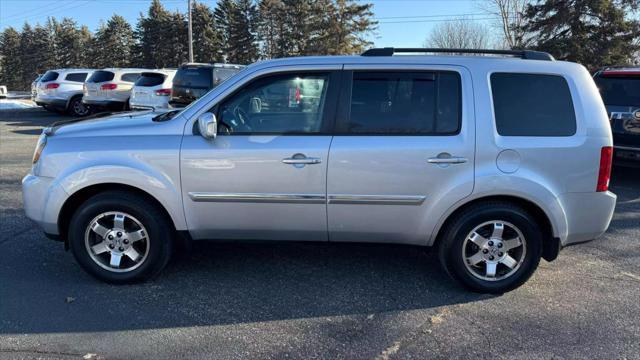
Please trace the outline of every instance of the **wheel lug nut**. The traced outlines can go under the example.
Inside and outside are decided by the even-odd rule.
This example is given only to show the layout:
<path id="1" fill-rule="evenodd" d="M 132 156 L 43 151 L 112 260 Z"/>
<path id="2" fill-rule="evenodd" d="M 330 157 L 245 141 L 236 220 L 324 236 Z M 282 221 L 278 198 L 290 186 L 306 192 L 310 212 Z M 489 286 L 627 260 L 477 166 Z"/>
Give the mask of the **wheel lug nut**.
<path id="1" fill-rule="evenodd" d="M 122 232 L 118 232 L 117 235 L 119 237 L 123 236 L 122 235 Z"/>
<path id="2" fill-rule="evenodd" d="M 119 247 L 119 251 L 124 251 L 124 247 Z"/>
<path id="3" fill-rule="evenodd" d="M 503 244 L 502 243 L 498 243 L 497 247 L 500 248 L 504 247 L 503 246 Z"/>
<path id="4" fill-rule="evenodd" d="M 489 260 L 494 260 L 494 256 L 489 256 Z"/>
<path id="5" fill-rule="evenodd" d="M 109 235 L 108 238 L 110 240 L 114 239 L 113 238 L 113 235 Z"/>
<path id="6" fill-rule="evenodd" d="M 485 254 L 489 253 L 488 252 L 488 249 L 484 249 L 481 251 Z"/>
<path id="7" fill-rule="evenodd" d="M 503 252 L 498 252 L 500 253 L 497 255 L 502 256 L 504 255 Z"/>
<path id="8" fill-rule="evenodd" d="M 124 245 L 125 244 L 129 244 L 129 240 L 128 239 L 124 239 L 126 240 L 123 240 Z"/>
<path id="9" fill-rule="evenodd" d="M 493 246 L 494 244 L 494 242 L 493 241 L 489 241 L 488 244 L 489 246 Z"/>
<path id="10" fill-rule="evenodd" d="M 115 246 L 112 244 L 110 244 L 108 245 L 110 249 L 114 249 Z"/>

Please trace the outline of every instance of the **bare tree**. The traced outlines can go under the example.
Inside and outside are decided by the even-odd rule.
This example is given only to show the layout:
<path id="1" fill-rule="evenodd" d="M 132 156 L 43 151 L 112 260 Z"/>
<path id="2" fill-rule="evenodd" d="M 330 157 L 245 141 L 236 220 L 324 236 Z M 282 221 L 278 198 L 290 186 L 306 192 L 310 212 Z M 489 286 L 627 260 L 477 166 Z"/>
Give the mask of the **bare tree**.
<path id="1" fill-rule="evenodd" d="M 496 27 L 500 28 L 503 36 L 503 46 L 512 49 L 524 48 L 526 44 L 524 36 L 523 26 L 525 22 L 524 15 L 525 10 L 528 4 L 532 2 L 531 0 L 482 0 L 480 7 L 485 13 L 497 18 Z"/>
<path id="2" fill-rule="evenodd" d="M 471 49 L 480 49 L 488 47 L 490 40 L 489 32 L 486 26 L 469 19 L 459 19 L 438 24 L 432 31 L 425 42 L 426 47 L 450 48 Z"/>

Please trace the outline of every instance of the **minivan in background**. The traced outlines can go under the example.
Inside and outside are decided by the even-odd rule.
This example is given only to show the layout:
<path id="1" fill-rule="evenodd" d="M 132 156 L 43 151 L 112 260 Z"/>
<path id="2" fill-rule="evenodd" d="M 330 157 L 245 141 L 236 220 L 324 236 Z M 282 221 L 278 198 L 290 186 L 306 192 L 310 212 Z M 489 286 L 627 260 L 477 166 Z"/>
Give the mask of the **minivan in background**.
<path id="1" fill-rule="evenodd" d="M 94 69 L 57 69 L 47 71 L 36 83 L 36 92 L 34 102 L 47 110 L 59 112 L 67 112 L 72 115 L 77 116 L 85 116 L 89 114 L 90 110 L 83 102 L 83 84 L 88 77 L 92 75 Z"/>
<path id="2" fill-rule="evenodd" d="M 171 94 L 173 79 L 176 73 L 176 69 L 159 69 L 157 70 L 143 72 L 134 85 L 131 91 L 130 104 L 131 109 L 167 109 L 169 106 L 169 99 Z"/>
<path id="3" fill-rule="evenodd" d="M 188 63 L 180 66 L 174 78 L 173 83 L 171 97 L 169 102 L 172 107 L 184 107 L 202 96 L 225 80 L 241 70 L 246 66 L 241 65 L 214 63 L 216 64 L 193 63 Z"/>
<path id="4" fill-rule="evenodd" d="M 94 111 L 109 110 L 129 110 L 129 101 L 132 87 L 135 82 L 146 69 L 128 68 L 108 68 L 95 71 L 87 80 L 84 87 L 84 95 L 83 102 L 91 107 Z"/>
<path id="5" fill-rule="evenodd" d="M 599 71 L 593 76 L 597 85 L 610 118 L 614 144 L 614 157 L 616 165 L 635 166 L 640 166 L 640 67 L 608 67 Z"/>

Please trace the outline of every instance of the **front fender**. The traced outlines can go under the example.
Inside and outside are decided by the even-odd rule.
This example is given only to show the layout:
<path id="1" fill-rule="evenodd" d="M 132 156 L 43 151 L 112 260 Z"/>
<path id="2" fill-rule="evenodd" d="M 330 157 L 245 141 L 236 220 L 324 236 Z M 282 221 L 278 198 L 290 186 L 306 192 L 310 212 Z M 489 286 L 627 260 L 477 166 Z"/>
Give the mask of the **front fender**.
<path id="1" fill-rule="evenodd" d="M 186 230 L 186 223 L 182 206 L 182 199 L 180 189 L 180 184 L 173 181 L 166 174 L 162 174 L 150 168 L 141 169 L 128 166 L 116 165 L 99 165 L 78 169 L 57 178 L 53 185 L 62 189 L 70 196 L 81 190 L 93 185 L 104 184 L 118 184 L 130 186 L 141 190 L 152 196 L 163 205 L 174 223 L 176 230 Z M 58 214 L 64 203 L 60 203 L 56 212 Z"/>

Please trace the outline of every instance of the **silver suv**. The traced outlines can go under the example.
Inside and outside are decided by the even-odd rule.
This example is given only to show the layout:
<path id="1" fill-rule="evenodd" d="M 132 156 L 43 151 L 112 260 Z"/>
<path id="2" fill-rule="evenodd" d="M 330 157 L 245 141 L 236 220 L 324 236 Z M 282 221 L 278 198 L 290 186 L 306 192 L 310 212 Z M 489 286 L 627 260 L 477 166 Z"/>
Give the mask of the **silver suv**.
<path id="1" fill-rule="evenodd" d="M 505 292 L 522 284 L 531 276 L 541 259 L 554 260 L 562 247 L 596 238 L 608 228 L 617 198 L 608 189 L 612 148 L 612 136 L 606 112 L 594 81 L 583 66 L 554 60 L 549 54 L 525 51 L 491 52 L 483 56 L 456 55 L 438 56 L 435 49 L 401 49 L 412 54 L 397 56 L 398 50 L 389 48 L 366 51 L 363 56 L 290 58 L 260 62 L 246 68 L 186 108 L 160 113 L 150 112 L 57 124 L 45 130 L 38 141 L 31 172 L 23 180 L 25 212 L 51 237 L 62 239 L 83 268 L 101 280 L 116 283 L 139 281 L 157 275 L 169 259 L 176 240 L 231 239 L 390 243 L 435 247 L 446 272 L 475 292 Z"/>
<path id="2" fill-rule="evenodd" d="M 36 88 L 34 101 L 39 105 L 50 111 L 67 112 L 75 116 L 85 116 L 89 114 L 89 108 L 82 102 L 83 96 L 83 85 L 85 81 L 95 71 L 91 69 L 57 69 L 55 70 L 50 70 L 43 74 L 35 83 Z"/>
<path id="3" fill-rule="evenodd" d="M 132 87 L 141 74 L 146 69 L 124 68 L 106 68 L 94 72 L 86 81 L 84 85 L 84 94 L 83 103 L 88 104 L 94 111 L 109 110 L 128 110 L 130 107 L 129 101 Z"/>

